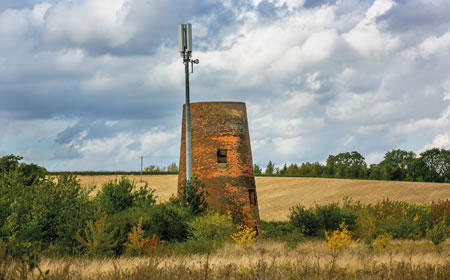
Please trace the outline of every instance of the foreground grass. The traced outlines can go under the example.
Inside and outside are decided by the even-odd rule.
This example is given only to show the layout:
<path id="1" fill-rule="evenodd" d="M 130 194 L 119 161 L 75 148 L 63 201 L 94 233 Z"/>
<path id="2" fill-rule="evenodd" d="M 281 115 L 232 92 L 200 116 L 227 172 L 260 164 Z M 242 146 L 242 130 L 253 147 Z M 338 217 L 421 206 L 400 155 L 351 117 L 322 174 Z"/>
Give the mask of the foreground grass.
<path id="1" fill-rule="evenodd" d="M 237 249 L 230 243 L 212 255 L 181 255 L 165 250 L 155 251 L 153 256 L 141 257 L 123 257 L 115 259 L 93 259 L 75 258 L 57 259 L 45 258 L 39 263 L 42 271 L 50 270 L 47 279 L 203 279 L 450 279 L 450 264 L 449 239 L 446 246 L 441 248 L 437 248 L 427 241 L 397 241 L 388 249 L 370 249 L 362 244 L 357 244 L 341 252 L 337 260 L 336 266 L 332 269 L 330 252 L 322 246 L 322 241 L 309 241 L 301 245 L 296 250 L 285 250 L 283 244 L 273 241 L 260 241 L 252 248 L 248 250 Z M 18 263 L 11 263 L 4 271 L 4 279 L 23 279 L 27 271 Z M 33 278 L 28 273 L 27 278 Z M 38 275 L 35 270 L 34 277 Z"/>

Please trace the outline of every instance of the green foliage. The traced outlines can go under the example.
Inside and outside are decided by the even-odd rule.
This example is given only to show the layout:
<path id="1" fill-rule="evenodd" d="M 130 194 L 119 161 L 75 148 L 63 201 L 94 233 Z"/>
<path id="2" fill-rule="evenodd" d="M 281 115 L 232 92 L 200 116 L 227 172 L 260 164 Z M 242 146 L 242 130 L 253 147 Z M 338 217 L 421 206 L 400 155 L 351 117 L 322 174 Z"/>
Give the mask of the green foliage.
<path id="1" fill-rule="evenodd" d="M 208 209 L 208 204 L 206 201 L 206 196 L 209 194 L 204 190 L 205 186 L 198 177 L 194 175 L 189 182 L 185 179 L 182 181 L 179 192 L 180 198 L 183 205 L 191 209 L 192 212 L 195 216 L 204 212 Z"/>
<path id="2" fill-rule="evenodd" d="M 434 221 L 438 221 L 443 220 L 445 221 L 448 227 L 450 227 L 450 200 L 448 199 L 446 200 L 440 200 L 436 202 L 433 201 L 431 206 L 431 210 L 432 216 Z"/>
<path id="3" fill-rule="evenodd" d="M 334 176 L 340 178 L 366 178 L 367 168 L 364 157 L 359 153 L 355 151 L 351 152 L 341 153 L 335 156 L 331 155 L 328 157 L 326 165 L 326 174 L 329 176 Z"/>
<path id="4" fill-rule="evenodd" d="M 284 233 L 282 236 L 281 240 L 284 244 L 285 249 L 290 250 L 296 249 L 300 244 L 304 242 L 304 235 L 302 230 L 300 229 L 294 228 L 289 231 Z"/>
<path id="5" fill-rule="evenodd" d="M 253 168 L 253 172 L 255 176 L 263 175 L 262 174 L 262 169 L 256 164 L 254 164 Z"/>
<path id="6" fill-rule="evenodd" d="M 326 231 L 333 231 L 339 228 L 344 221 L 349 230 L 353 231 L 355 229 L 356 219 L 357 217 L 355 213 L 351 210 L 339 207 L 338 203 L 332 203 L 325 205 L 315 205 L 315 213 L 319 220 L 322 229 Z"/>
<path id="7" fill-rule="evenodd" d="M 291 230 L 291 227 L 288 221 L 269 221 L 261 220 L 260 223 L 261 228 L 261 232 L 260 234 L 262 239 L 267 239 L 280 240 L 283 234 L 284 235 L 287 231 Z"/>
<path id="8" fill-rule="evenodd" d="M 84 231 L 84 237 L 79 234 L 76 235 L 78 240 L 86 249 L 86 254 L 90 257 L 110 257 L 114 255 L 114 251 L 113 249 L 117 244 L 117 240 L 114 239 L 114 235 L 116 230 L 108 231 L 106 227 L 105 222 L 106 213 L 99 217 L 96 221 L 90 220 L 88 221 Z"/>
<path id="9" fill-rule="evenodd" d="M 272 161 L 269 161 L 265 170 L 264 174 L 267 175 L 274 175 L 275 167 Z"/>
<path id="10" fill-rule="evenodd" d="M 189 239 L 195 241 L 199 241 L 203 246 L 208 245 L 204 248 L 209 252 L 213 252 L 224 245 L 226 239 L 229 238 L 234 228 L 231 215 L 229 214 L 223 215 L 211 210 L 209 210 L 205 215 L 196 217 L 195 219 L 188 223 L 189 227 L 188 229 L 189 235 Z"/>
<path id="11" fill-rule="evenodd" d="M 113 214 L 138 205 L 143 207 L 154 205 L 156 201 L 154 191 L 146 185 L 138 190 L 133 192 L 135 188 L 135 184 L 125 177 L 123 177 L 119 180 L 115 179 L 103 184 L 101 191 L 97 193 L 96 198 L 102 208 L 109 214 Z"/>
<path id="12" fill-rule="evenodd" d="M 29 186 L 24 185 L 24 181 L 19 178 L 12 176 L 2 177 L 2 196 L 0 199 L 4 211 L 2 216 L 6 216 L 5 223 L 1 225 L 1 235 L 14 236 L 19 240 L 25 242 L 33 242 L 37 241 L 41 242 L 44 249 L 51 245 L 55 245 L 63 251 L 68 250 L 70 251 L 61 253 L 77 253 L 76 240 L 74 234 L 82 229 L 85 222 L 93 210 L 92 205 L 88 198 L 88 193 L 82 188 L 74 177 L 66 176 L 36 180 Z M 3 197 L 9 194 L 9 197 Z"/>
<path id="13" fill-rule="evenodd" d="M 300 227 L 296 226 L 289 221 L 267 221 L 261 220 L 261 239 L 270 239 L 282 242 L 284 243 L 285 248 L 289 250 L 297 248 L 298 245 L 304 242 L 304 235 L 305 229 L 301 225 Z"/>
<path id="14" fill-rule="evenodd" d="M 145 253 L 151 252 L 155 247 L 159 240 L 154 233 L 152 239 L 144 236 L 145 232 L 142 228 L 142 217 L 140 217 L 136 226 L 133 226 L 132 230 L 128 234 L 128 241 L 124 244 L 127 248 L 128 255 L 141 256 Z"/>
<path id="15" fill-rule="evenodd" d="M 289 220 L 293 228 L 301 230 L 307 235 L 314 235 L 318 233 L 322 229 L 319 218 L 315 212 L 313 208 L 306 209 L 303 205 L 299 205 L 295 206 L 290 209 Z"/>
<path id="16" fill-rule="evenodd" d="M 307 235 L 321 235 L 325 231 L 332 231 L 338 229 L 341 223 L 345 221 L 350 230 L 354 230 L 357 216 L 353 211 L 339 207 L 338 203 L 333 203 L 326 205 L 316 205 L 315 207 L 307 209 L 303 205 L 298 205 L 290 209 L 289 219 L 291 226 Z"/>
<path id="17" fill-rule="evenodd" d="M 299 165 L 293 163 L 289 165 L 285 164 L 281 169 L 276 168 L 270 160 L 263 175 L 318 177 L 351 178 L 363 179 L 386 180 L 416 181 L 437 182 L 450 182 L 450 150 L 433 148 L 422 153 L 417 157 L 415 153 L 401 150 L 393 150 L 385 154 L 383 161 L 377 164 L 373 164 L 368 167 L 363 156 L 356 151 L 341 153 L 334 155 L 329 155 L 325 165 L 316 162 L 314 163 L 306 162 Z M 255 172 L 254 175 L 260 175 Z"/>
<path id="18" fill-rule="evenodd" d="M 152 210 L 151 214 L 148 218 L 151 226 L 147 233 L 152 234 L 156 234 L 161 240 L 168 241 L 182 241 L 187 239 L 188 233 L 188 222 L 192 220 L 193 216 L 189 208 L 183 207 L 172 202 L 156 205 Z"/>
<path id="19" fill-rule="evenodd" d="M 435 246 L 439 246 L 439 245 L 444 243 L 448 234 L 448 228 L 447 223 L 443 220 L 434 225 L 434 226 L 426 231 L 426 236 Z"/>
<path id="20" fill-rule="evenodd" d="M 404 202 L 386 200 L 373 204 L 364 205 L 360 203 L 348 204 L 347 208 L 352 209 L 358 217 L 356 221 L 356 227 L 355 232 L 358 237 L 364 240 L 368 246 L 377 236 L 384 233 L 389 233 L 395 238 L 402 238 L 417 239 L 425 236 L 426 229 L 430 227 L 435 221 L 431 213 L 431 205 L 415 205 Z"/>

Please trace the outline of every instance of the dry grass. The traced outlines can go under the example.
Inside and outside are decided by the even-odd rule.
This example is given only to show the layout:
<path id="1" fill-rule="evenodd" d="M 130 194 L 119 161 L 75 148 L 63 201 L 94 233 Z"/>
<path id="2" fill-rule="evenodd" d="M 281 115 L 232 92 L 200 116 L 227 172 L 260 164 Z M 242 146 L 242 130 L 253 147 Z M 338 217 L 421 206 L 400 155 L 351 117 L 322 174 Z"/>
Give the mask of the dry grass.
<path id="1" fill-rule="evenodd" d="M 322 246 L 322 241 L 312 241 L 302 244 L 296 250 L 286 251 L 281 243 L 270 241 L 261 241 L 253 248 L 249 250 L 237 249 L 230 243 L 216 253 L 209 256 L 205 255 L 183 256 L 175 255 L 151 257 L 145 257 L 110 259 L 66 259 L 58 260 L 46 259 L 41 262 L 41 269 L 45 270 L 49 269 L 51 274 L 55 274 L 65 269 L 77 274 L 77 278 L 85 279 L 96 279 L 101 275 L 113 275 L 120 271 L 132 271 L 140 267 L 148 266 L 150 261 L 159 270 L 167 269 L 172 270 L 183 268 L 192 271 L 202 271 L 207 263 L 212 274 L 218 274 L 218 271 L 230 266 L 237 271 L 251 271 L 264 265 L 266 269 L 273 268 L 288 268 L 294 270 L 300 267 L 308 267 L 312 269 L 317 269 L 321 273 L 329 270 L 331 258 L 328 250 Z M 411 269 L 424 266 L 449 268 L 450 258 L 448 249 L 438 250 L 428 241 L 396 241 L 390 250 L 370 250 L 362 244 L 357 244 L 345 250 L 339 255 L 336 268 L 350 274 L 376 267 L 380 267 L 388 269 L 404 265 Z M 447 249 L 450 244 L 447 241 Z"/>
<path id="2" fill-rule="evenodd" d="M 363 180 L 285 177 L 256 177 L 257 192 L 261 219 L 268 220 L 285 220 L 291 207 L 300 203 L 308 207 L 315 203 L 326 204 L 340 200 L 345 196 L 351 197 L 364 203 L 375 203 L 386 198 L 413 203 L 430 203 L 435 200 L 450 198 L 450 184 L 445 184 L 410 182 L 377 181 Z M 158 201 L 167 201 L 172 195 L 176 195 L 177 185 L 177 175 L 147 175 L 142 177 L 144 182 L 140 182 L 140 176 L 128 176 L 140 186 L 146 182 L 155 189 L 158 196 Z M 79 176 L 82 185 L 87 186 L 97 185 L 97 187 L 119 176 Z"/>

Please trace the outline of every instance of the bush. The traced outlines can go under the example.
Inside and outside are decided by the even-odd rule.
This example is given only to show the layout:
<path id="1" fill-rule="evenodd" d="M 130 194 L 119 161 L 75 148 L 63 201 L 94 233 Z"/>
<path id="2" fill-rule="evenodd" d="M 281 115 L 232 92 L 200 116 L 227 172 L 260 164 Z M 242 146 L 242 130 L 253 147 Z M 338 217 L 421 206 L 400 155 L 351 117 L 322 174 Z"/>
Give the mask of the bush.
<path id="1" fill-rule="evenodd" d="M 282 236 L 287 233 L 285 232 L 291 231 L 291 227 L 288 221 L 268 221 L 262 220 L 260 221 L 261 227 L 261 238 L 266 239 L 281 240 Z"/>
<path id="2" fill-rule="evenodd" d="M 140 207 L 131 207 L 127 209 L 112 215 L 107 216 L 106 220 L 107 230 L 112 231 L 113 229 L 117 229 L 115 232 L 114 238 L 117 242 L 116 246 L 113 249 L 116 255 L 120 255 L 124 253 L 126 248 L 124 244 L 128 241 L 128 234 L 136 224 L 138 224 L 140 216 L 142 218 L 141 223 L 141 228 L 147 233 L 145 237 L 148 237 L 151 230 L 151 216 L 155 209 L 147 207 L 146 208 Z"/>
<path id="3" fill-rule="evenodd" d="M 239 226 L 238 226 L 237 230 L 231 237 L 235 242 L 236 247 L 245 249 L 249 249 L 256 240 L 257 238 L 257 234 L 256 230 L 245 225 L 241 225 Z"/>
<path id="4" fill-rule="evenodd" d="M 155 234 L 162 240 L 171 242 L 174 241 L 183 241 L 187 239 L 188 233 L 188 222 L 192 220 L 193 218 L 192 214 L 188 208 L 182 207 L 174 203 L 169 202 L 161 204 L 155 206 L 150 213 L 149 220 L 150 228 L 148 231 L 149 234 Z"/>
<path id="5" fill-rule="evenodd" d="M 80 243 L 84 246 L 86 250 L 86 254 L 90 257 L 110 257 L 114 255 L 114 251 L 113 248 L 117 246 L 117 240 L 114 239 L 114 233 L 116 229 L 109 231 L 106 228 L 105 223 L 105 219 L 106 213 L 102 216 L 100 216 L 96 221 L 90 220 L 88 221 L 84 231 L 84 237 L 77 233 L 77 238 Z"/>
<path id="6" fill-rule="evenodd" d="M 290 250 L 296 249 L 298 246 L 300 244 L 304 242 L 304 235 L 302 231 L 297 229 L 292 229 L 292 230 L 282 235 L 281 240 L 284 244 L 285 249 Z"/>
<path id="7" fill-rule="evenodd" d="M 286 249 L 290 250 L 297 248 L 298 245 L 304 241 L 304 233 L 305 231 L 303 227 L 298 227 L 294 226 L 291 222 L 287 221 L 267 221 L 261 220 L 261 232 L 262 230 L 261 237 L 264 239 L 271 239 L 279 241 L 284 243 Z"/>
<path id="8" fill-rule="evenodd" d="M 208 204 L 206 201 L 206 196 L 209 194 L 204 190 L 205 186 L 198 177 L 194 175 L 189 183 L 186 179 L 182 181 L 179 192 L 180 197 L 182 202 L 185 207 L 189 207 L 194 215 L 200 214 L 204 212 L 208 209 Z"/>
<path id="9" fill-rule="evenodd" d="M 40 180 L 35 180 L 32 185 L 27 186 L 19 179 L 12 177 L 8 177 L 9 182 L 15 182 L 15 185 L 3 184 L 3 193 L 9 193 L 11 196 L 7 199 L 2 198 L 4 208 L 10 201 L 9 206 L 6 212 L 8 216 L 3 227 L 2 233 L 8 236 L 15 236 L 19 241 L 30 242 L 41 242 L 43 249 L 47 248 L 50 245 L 55 245 L 61 254 L 73 254 L 78 252 L 78 248 L 75 234 L 82 230 L 88 218 L 91 216 L 93 208 L 91 203 L 88 198 L 88 193 L 80 186 L 76 177 L 70 176 L 62 176 L 55 178 L 44 178 Z"/>
<path id="10" fill-rule="evenodd" d="M 229 238 L 233 230 L 233 224 L 231 214 L 223 215 L 211 210 L 210 210 L 203 216 L 198 216 L 188 224 L 189 226 L 189 240 L 199 241 L 203 245 L 207 244 L 207 252 L 213 252 L 219 248 L 224 246 L 225 240 Z"/>
<path id="11" fill-rule="evenodd" d="M 107 183 L 103 184 L 101 191 L 97 193 L 96 198 L 102 208 L 109 214 L 113 214 L 122 211 L 126 209 L 137 205 L 144 206 L 150 206 L 154 205 L 156 201 L 155 199 L 154 190 L 150 189 L 147 184 L 143 187 L 142 187 L 137 191 L 133 192 L 134 187 L 135 189 L 135 184 L 125 177 L 123 177 L 119 180 L 112 180 Z"/>
<path id="12" fill-rule="evenodd" d="M 291 208 L 289 216 L 290 222 L 292 227 L 308 235 L 320 235 L 325 231 L 332 231 L 338 229 L 341 223 L 344 222 L 348 225 L 349 230 L 354 230 L 355 228 L 357 215 L 352 210 L 339 207 L 337 203 L 332 203 L 327 205 L 317 205 L 313 208 L 306 209 L 304 206 L 300 205 Z"/>
<path id="13" fill-rule="evenodd" d="M 316 214 L 313 209 L 306 209 L 303 205 L 298 205 L 290 209 L 289 220 L 292 227 L 297 229 L 307 235 L 314 235 L 318 233 L 322 229 L 319 218 Z"/>
<path id="14" fill-rule="evenodd" d="M 447 224 L 446 223 L 444 219 L 440 222 L 435 224 L 432 228 L 428 229 L 426 235 L 429 240 L 436 246 L 438 246 L 443 243 L 445 242 L 448 232 Z"/>
<path id="15" fill-rule="evenodd" d="M 351 232 L 355 229 L 357 215 L 353 211 L 342 208 L 339 207 L 338 203 L 332 203 L 325 205 L 315 205 L 315 213 L 319 220 L 322 230 L 329 231 L 333 231 L 339 228 L 343 221 Z"/>

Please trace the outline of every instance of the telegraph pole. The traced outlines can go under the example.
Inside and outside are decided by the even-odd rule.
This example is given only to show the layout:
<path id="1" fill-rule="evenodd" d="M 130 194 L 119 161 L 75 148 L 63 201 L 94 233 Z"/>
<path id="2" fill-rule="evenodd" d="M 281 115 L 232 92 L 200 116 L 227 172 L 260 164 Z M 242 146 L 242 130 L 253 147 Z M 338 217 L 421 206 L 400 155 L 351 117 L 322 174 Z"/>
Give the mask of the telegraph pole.
<path id="1" fill-rule="evenodd" d="M 187 24 L 179 24 L 178 32 L 179 38 L 179 51 L 182 57 L 185 68 L 185 90 L 186 94 L 185 123 L 186 149 L 186 179 L 189 184 L 192 178 L 192 167 L 191 144 L 191 139 L 190 116 L 190 100 L 189 77 L 189 63 L 191 63 L 191 69 L 193 73 L 193 64 L 199 64 L 199 59 L 191 60 L 192 46 L 192 27 L 189 23 Z"/>
<path id="2" fill-rule="evenodd" d="M 143 160 L 144 156 L 142 156 L 140 157 L 141 161 L 141 168 L 140 172 L 141 180 L 140 179 L 141 183 L 143 181 L 142 178 L 143 164 Z"/>

